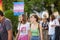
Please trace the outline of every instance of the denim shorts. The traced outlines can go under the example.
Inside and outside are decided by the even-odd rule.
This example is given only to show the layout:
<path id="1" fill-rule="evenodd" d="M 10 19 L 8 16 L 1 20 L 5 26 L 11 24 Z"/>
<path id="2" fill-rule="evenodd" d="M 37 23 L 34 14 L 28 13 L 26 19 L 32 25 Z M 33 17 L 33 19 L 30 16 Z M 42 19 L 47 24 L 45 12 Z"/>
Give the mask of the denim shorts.
<path id="1" fill-rule="evenodd" d="M 33 36 L 32 35 L 31 40 L 40 40 L 40 37 L 38 36 Z"/>
<path id="2" fill-rule="evenodd" d="M 49 40 L 55 40 L 55 35 L 49 35 Z"/>

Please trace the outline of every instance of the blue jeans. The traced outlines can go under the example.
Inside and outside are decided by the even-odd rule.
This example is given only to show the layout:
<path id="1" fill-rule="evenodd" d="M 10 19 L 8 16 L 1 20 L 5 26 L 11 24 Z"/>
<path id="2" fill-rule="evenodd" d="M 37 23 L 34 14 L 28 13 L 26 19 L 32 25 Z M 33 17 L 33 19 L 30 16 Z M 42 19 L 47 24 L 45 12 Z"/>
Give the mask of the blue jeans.
<path id="1" fill-rule="evenodd" d="M 49 35 L 49 40 L 55 40 L 55 35 Z"/>
<path id="2" fill-rule="evenodd" d="M 40 37 L 38 36 L 33 36 L 32 35 L 31 40 L 40 40 Z"/>

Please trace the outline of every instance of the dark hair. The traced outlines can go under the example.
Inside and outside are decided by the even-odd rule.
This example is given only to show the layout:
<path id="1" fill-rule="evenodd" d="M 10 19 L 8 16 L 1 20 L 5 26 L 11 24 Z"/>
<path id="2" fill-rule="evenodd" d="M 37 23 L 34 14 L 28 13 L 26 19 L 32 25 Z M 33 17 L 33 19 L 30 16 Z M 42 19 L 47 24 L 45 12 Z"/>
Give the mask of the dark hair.
<path id="1" fill-rule="evenodd" d="M 37 15 L 31 15 L 35 17 L 33 18 L 36 18 L 36 22 L 38 22 L 39 18 Z"/>
<path id="2" fill-rule="evenodd" d="M 4 16 L 3 12 L 0 10 L 0 16 Z"/>
<path id="3" fill-rule="evenodd" d="M 27 20 L 27 16 L 24 14 L 22 14 L 22 18 L 23 18 L 21 22 L 21 23 L 25 24 Z"/>
<path id="4" fill-rule="evenodd" d="M 52 18 L 52 22 L 55 18 L 55 16 L 54 15 L 49 16 Z"/>

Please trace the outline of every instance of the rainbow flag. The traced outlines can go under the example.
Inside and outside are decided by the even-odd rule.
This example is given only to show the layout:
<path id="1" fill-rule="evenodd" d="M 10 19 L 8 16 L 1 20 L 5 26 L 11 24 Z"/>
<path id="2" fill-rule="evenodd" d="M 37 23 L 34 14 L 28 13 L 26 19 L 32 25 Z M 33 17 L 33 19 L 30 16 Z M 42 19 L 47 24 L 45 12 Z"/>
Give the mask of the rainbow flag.
<path id="1" fill-rule="evenodd" d="M 0 10 L 3 11 L 2 4 L 2 0 L 0 0 Z"/>

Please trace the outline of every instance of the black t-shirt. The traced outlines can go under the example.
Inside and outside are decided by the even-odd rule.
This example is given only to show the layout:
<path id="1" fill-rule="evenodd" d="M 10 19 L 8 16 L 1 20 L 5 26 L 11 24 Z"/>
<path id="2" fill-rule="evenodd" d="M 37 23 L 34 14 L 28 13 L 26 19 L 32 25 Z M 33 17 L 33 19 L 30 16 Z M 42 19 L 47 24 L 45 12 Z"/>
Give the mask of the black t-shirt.
<path id="1" fill-rule="evenodd" d="M 42 22 L 42 26 L 45 30 L 46 27 L 48 30 L 48 22 L 44 23 L 45 22 Z"/>

